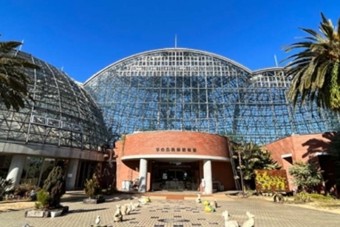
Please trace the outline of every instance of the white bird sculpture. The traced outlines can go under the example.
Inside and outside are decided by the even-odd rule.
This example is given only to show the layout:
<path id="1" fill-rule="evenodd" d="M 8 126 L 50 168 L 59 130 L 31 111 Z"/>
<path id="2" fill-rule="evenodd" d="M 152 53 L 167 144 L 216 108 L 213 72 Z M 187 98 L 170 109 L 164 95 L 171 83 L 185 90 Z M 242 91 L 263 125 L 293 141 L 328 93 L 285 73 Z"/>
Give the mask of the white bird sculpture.
<path id="1" fill-rule="evenodd" d="M 120 205 L 116 205 L 116 211 L 114 215 L 114 222 L 121 222 L 123 220 L 123 216 L 121 212 L 121 207 Z"/>
<path id="2" fill-rule="evenodd" d="M 242 225 L 242 227 L 254 227 L 255 225 L 255 218 L 254 220 L 255 216 L 254 215 L 247 211 L 246 214 L 248 218 L 249 219 L 245 221 Z"/>
<path id="3" fill-rule="evenodd" d="M 95 223 L 97 226 L 100 225 L 101 219 L 99 215 L 97 215 L 95 222 Z"/>
<path id="4" fill-rule="evenodd" d="M 222 214 L 222 215 L 224 218 L 225 223 L 225 227 L 239 227 L 239 225 L 237 221 L 235 220 L 229 220 L 229 216 L 230 216 L 228 211 L 226 209 Z"/>
<path id="5" fill-rule="evenodd" d="M 196 203 L 201 203 L 201 195 L 199 194 L 197 194 L 196 201 Z"/>

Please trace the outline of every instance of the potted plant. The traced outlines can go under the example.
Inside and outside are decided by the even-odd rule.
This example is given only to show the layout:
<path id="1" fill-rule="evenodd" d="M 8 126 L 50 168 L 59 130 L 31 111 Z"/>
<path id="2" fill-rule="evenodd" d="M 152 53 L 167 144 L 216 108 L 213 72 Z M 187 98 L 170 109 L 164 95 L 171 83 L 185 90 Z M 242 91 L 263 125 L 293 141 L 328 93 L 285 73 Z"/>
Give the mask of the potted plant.
<path id="1" fill-rule="evenodd" d="M 92 203 L 90 204 L 96 203 L 100 203 L 105 201 L 104 197 L 101 195 L 100 194 L 100 188 L 99 184 L 98 179 L 95 174 L 94 174 L 92 178 L 90 179 L 86 179 L 86 181 L 84 187 L 85 193 L 88 197 L 88 198 L 83 200 L 84 203 Z"/>
<path id="2" fill-rule="evenodd" d="M 62 214 L 67 213 L 69 208 L 66 206 L 61 206 L 60 201 L 62 196 L 66 191 L 66 186 L 65 179 L 63 162 L 59 161 L 61 162 L 57 162 L 56 166 L 52 169 L 47 178 L 44 182 L 43 188 L 37 193 L 37 198 L 38 202 L 36 204 L 36 208 L 43 212 L 48 212 L 47 216 L 51 216 L 51 212 L 54 212 Z M 32 212 L 27 211 L 25 215 L 29 217 L 31 216 L 36 217 L 45 217 L 46 213 L 41 214 L 37 210 Z"/>
<path id="3" fill-rule="evenodd" d="M 50 198 L 49 194 L 46 190 L 42 189 L 41 189 L 37 192 L 36 196 L 37 198 L 37 202 L 35 202 L 35 210 L 26 211 L 25 213 L 25 217 L 48 217 L 49 215 L 49 211 L 48 206 Z"/>

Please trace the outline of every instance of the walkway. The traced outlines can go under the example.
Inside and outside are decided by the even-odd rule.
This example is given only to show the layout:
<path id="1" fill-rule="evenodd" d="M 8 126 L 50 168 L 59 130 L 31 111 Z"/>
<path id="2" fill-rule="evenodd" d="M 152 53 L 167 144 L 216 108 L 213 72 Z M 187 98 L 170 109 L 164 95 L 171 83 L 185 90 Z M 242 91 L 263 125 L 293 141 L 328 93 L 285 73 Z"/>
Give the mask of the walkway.
<path id="1" fill-rule="evenodd" d="M 172 197 L 165 194 L 151 194 L 150 198 L 152 202 L 139 208 L 131 214 L 124 217 L 124 221 L 120 223 L 113 223 L 113 216 L 117 204 L 124 204 L 138 201 L 134 195 L 125 194 L 123 195 L 109 198 L 107 202 L 99 204 L 85 204 L 81 202 L 81 197 L 69 196 L 64 199 L 62 204 L 69 206 L 70 212 L 66 215 L 54 218 L 24 218 L 25 210 L 4 212 L 0 212 L 0 227 L 21 227 L 25 224 L 36 227 L 89 227 L 94 224 L 97 214 L 101 217 L 101 224 L 109 226 L 126 227 L 187 227 L 191 226 L 212 227 L 223 227 L 225 223 L 221 214 L 226 208 L 231 215 L 231 219 L 236 220 L 240 223 L 246 220 L 245 212 L 249 211 L 255 215 L 255 227 L 310 227 L 317 226 L 338 227 L 340 222 L 340 215 L 331 213 L 308 209 L 282 204 L 276 204 L 272 202 L 255 199 L 247 199 L 228 197 L 224 195 L 216 195 L 213 197 L 203 197 L 203 199 L 212 200 L 216 199 L 219 206 L 216 213 L 204 213 L 202 204 L 195 203 L 195 195 L 188 195 L 183 198 L 176 194 Z M 170 199 L 164 199 L 166 195 Z"/>

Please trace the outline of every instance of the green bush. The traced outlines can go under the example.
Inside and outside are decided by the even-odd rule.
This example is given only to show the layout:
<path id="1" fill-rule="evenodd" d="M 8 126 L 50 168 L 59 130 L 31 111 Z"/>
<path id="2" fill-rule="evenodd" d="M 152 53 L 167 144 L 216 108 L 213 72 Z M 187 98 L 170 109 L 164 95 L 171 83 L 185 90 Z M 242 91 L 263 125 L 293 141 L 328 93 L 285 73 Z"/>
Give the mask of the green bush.
<path id="1" fill-rule="evenodd" d="M 309 194 L 305 192 L 299 192 L 301 193 L 297 193 L 294 197 L 294 202 L 299 203 L 304 203 L 311 202 L 311 198 L 310 194 Z"/>
<path id="2" fill-rule="evenodd" d="M 37 202 L 35 203 L 35 207 L 38 209 L 43 209 L 48 207 L 50 198 L 49 194 L 46 190 L 42 189 L 37 192 Z"/>
<path id="3" fill-rule="evenodd" d="M 2 200 L 4 195 L 13 187 L 13 183 L 11 179 L 7 180 L 5 179 L 0 177 L 0 201 Z"/>
<path id="4" fill-rule="evenodd" d="M 315 201 L 325 201 L 334 200 L 334 198 L 333 198 L 329 195 L 326 196 L 321 194 L 313 193 L 311 195 L 310 193 L 310 198 Z"/>
<path id="5" fill-rule="evenodd" d="M 94 180 L 93 178 L 91 179 L 86 179 L 85 186 L 84 184 L 85 188 L 85 194 L 90 198 L 92 198 L 99 193 L 100 188 L 98 183 L 95 178 Z"/>
<path id="6" fill-rule="evenodd" d="M 15 187 L 14 191 L 14 195 L 16 196 L 25 197 L 29 197 L 30 193 L 32 190 L 36 190 L 36 186 L 32 185 L 33 184 L 29 184 L 25 183 L 27 184 L 21 184 Z"/>
<path id="7" fill-rule="evenodd" d="M 322 178 L 321 171 L 315 164 L 311 163 L 306 163 L 298 162 L 289 168 L 289 173 L 293 176 L 295 185 L 297 185 L 300 190 L 310 192 L 314 191 L 315 187 L 319 185 L 322 181 Z"/>
<path id="8" fill-rule="evenodd" d="M 52 209 L 61 207 L 60 201 L 63 194 L 65 194 L 66 190 L 66 184 L 64 172 L 64 166 L 63 161 L 58 161 L 57 163 L 50 172 L 47 178 L 44 182 L 43 189 L 48 192 L 50 197 L 49 200 L 48 208 Z"/>

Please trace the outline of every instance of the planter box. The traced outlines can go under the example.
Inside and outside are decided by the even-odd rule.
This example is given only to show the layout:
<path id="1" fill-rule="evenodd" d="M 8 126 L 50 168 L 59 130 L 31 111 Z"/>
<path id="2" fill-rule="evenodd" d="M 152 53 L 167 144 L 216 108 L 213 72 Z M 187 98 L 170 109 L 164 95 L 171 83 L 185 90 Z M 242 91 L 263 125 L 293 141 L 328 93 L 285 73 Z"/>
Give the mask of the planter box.
<path id="1" fill-rule="evenodd" d="M 55 210 L 51 210 L 50 213 L 51 218 L 57 217 L 62 215 L 63 211 L 63 209 L 59 209 Z"/>
<path id="2" fill-rule="evenodd" d="M 64 206 L 59 209 L 49 210 L 30 210 L 25 212 L 25 217 L 31 218 L 30 217 L 38 218 L 55 217 L 68 213 L 69 209 L 69 207 L 68 206 Z"/>
<path id="3" fill-rule="evenodd" d="M 29 217 L 40 218 L 48 217 L 49 215 L 49 211 L 37 210 L 30 210 L 25 212 L 25 217 Z"/>

